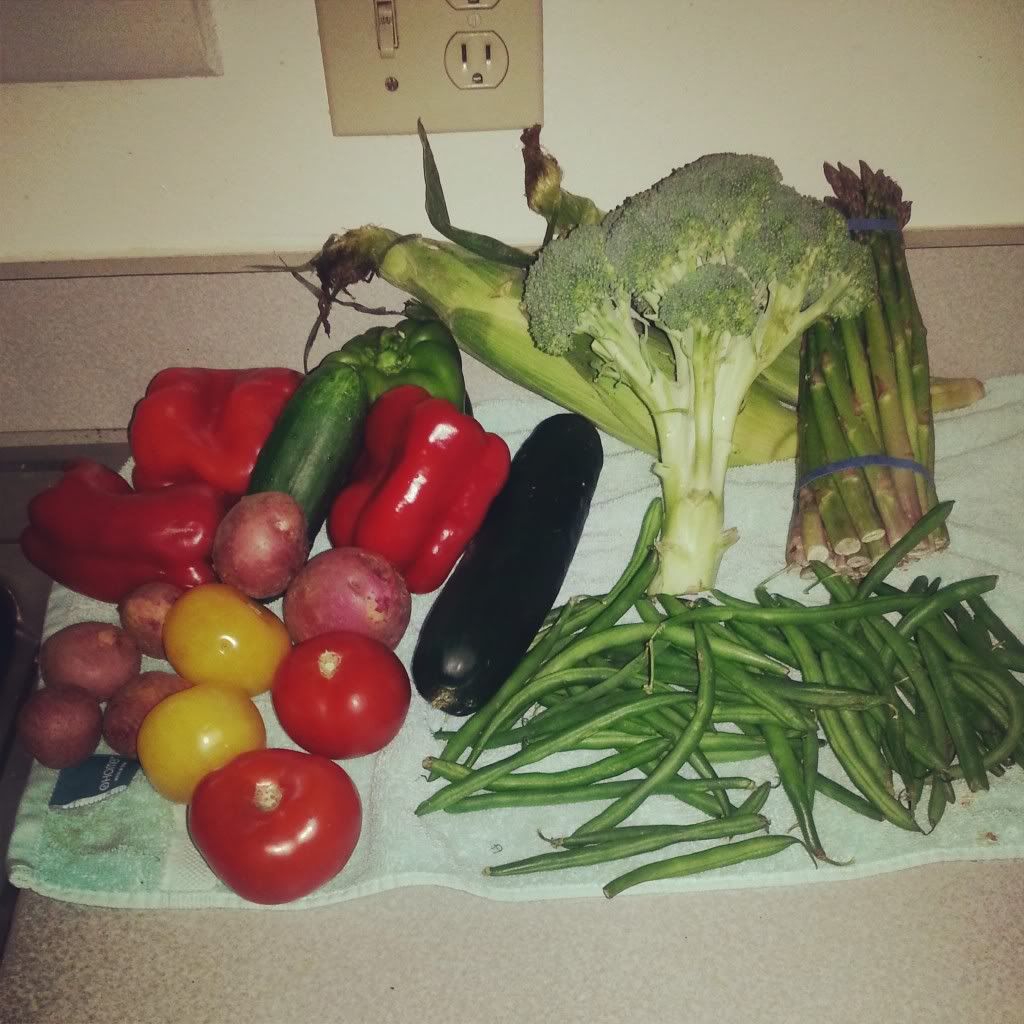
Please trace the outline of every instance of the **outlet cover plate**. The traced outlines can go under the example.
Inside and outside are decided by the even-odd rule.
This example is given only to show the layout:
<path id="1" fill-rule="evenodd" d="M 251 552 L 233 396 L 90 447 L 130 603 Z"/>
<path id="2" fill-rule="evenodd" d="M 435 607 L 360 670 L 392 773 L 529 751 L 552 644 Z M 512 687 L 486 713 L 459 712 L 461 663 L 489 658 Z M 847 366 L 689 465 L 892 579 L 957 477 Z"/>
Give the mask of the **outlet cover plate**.
<path id="1" fill-rule="evenodd" d="M 391 0 L 382 7 L 379 0 L 315 0 L 333 135 L 340 136 L 415 134 L 418 117 L 430 133 L 524 128 L 543 121 L 542 0 L 499 0 L 490 7 L 468 3 L 455 7 L 447 0 Z M 457 33 L 495 32 L 508 50 L 508 72 L 495 88 L 457 88 L 445 68 L 445 55 L 449 42 Z M 378 44 L 377 9 L 394 19 L 398 46 L 386 57 Z"/>

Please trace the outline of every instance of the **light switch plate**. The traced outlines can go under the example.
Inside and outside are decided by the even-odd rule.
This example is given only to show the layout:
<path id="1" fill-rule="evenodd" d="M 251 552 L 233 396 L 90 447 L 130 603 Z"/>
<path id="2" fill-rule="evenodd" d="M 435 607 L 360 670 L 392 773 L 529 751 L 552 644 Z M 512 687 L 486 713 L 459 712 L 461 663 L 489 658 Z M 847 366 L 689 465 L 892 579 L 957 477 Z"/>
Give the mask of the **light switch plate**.
<path id="1" fill-rule="evenodd" d="M 543 121 L 542 0 L 358 0 L 315 0 L 330 113 L 334 136 L 414 134 L 418 117 L 430 133 L 522 128 Z M 501 61 L 495 74 L 489 65 L 477 74 L 475 60 L 486 60 L 492 54 Z M 483 47 L 496 37 L 501 46 Z M 461 68 L 463 52 L 469 65 Z M 470 43 L 464 52 L 460 40 Z"/>

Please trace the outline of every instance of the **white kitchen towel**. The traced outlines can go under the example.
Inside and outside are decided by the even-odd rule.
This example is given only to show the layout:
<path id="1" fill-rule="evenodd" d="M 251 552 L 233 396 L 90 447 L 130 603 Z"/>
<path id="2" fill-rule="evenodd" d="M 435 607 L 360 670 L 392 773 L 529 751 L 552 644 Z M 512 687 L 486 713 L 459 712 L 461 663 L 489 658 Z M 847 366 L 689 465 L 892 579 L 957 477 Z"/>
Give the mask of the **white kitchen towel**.
<path id="1" fill-rule="evenodd" d="M 572 871 L 497 879 L 482 876 L 483 867 L 547 850 L 537 833 L 564 835 L 596 811 L 596 806 L 533 808 L 416 817 L 412 810 L 439 784 L 426 781 L 422 759 L 441 750 L 431 731 L 452 724 L 415 696 L 408 719 L 398 739 L 380 754 L 344 763 L 360 791 L 364 809 L 363 833 L 350 863 L 330 884 L 289 907 L 323 905 L 400 886 L 438 884 L 505 901 L 600 895 L 602 883 L 644 861 L 675 855 L 680 849 Z M 64 901 L 115 907 L 251 907 L 217 881 L 189 841 L 183 809 L 159 799 L 140 772 L 126 791 L 95 804 L 59 810 L 47 806 L 57 774 L 36 764 L 18 814 L 8 859 L 12 883 Z M 970 409 L 943 416 L 937 424 L 937 491 L 942 499 L 954 499 L 950 549 L 895 572 L 894 583 L 905 585 L 919 572 L 948 581 L 995 571 L 1001 578 L 989 601 L 1019 635 L 1024 633 L 1024 562 L 1019 512 L 1024 505 L 1024 375 L 990 381 L 986 398 Z M 1016 767 L 979 795 L 957 787 L 957 799 L 933 834 L 910 834 L 888 824 L 874 823 L 820 797 L 815 804 L 816 817 L 827 851 L 844 865 L 814 865 L 797 845 L 775 857 L 688 878 L 651 883 L 635 891 L 686 891 L 828 881 L 862 877 L 930 862 L 1024 858 L 1024 772 Z M 820 599 L 794 574 L 776 575 L 782 563 L 792 499 L 793 462 L 730 470 L 726 496 L 726 523 L 739 529 L 740 540 L 726 555 L 718 581 L 720 588 L 742 597 L 771 576 L 771 588 L 811 602 Z M 605 436 L 605 464 L 586 529 L 561 596 L 604 592 L 614 581 L 629 555 L 643 511 L 656 490 L 648 458 Z M 481 402 L 475 412 L 488 429 L 504 435 L 513 452 L 543 417 L 557 411 L 553 405 L 509 386 L 502 397 Z M 48 610 L 45 635 L 82 618 L 115 620 L 115 609 L 56 587 Z M 653 797 L 642 806 L 629 823 L 684 822 L 699 817 L 669 797 Z M 790 829 L 794 817 L 778 787 L 765 806 L 776 834 Z M 410 630 L 397 651 L 407 666 L 430 598 L 416 597 Z M 769 761 L 723 766 L 723 772 L 775 781 Z M 269 745 L 291 745 L 276 723 L 267 697 L 257 700 L 267 722 Z M 580 761 L 584 755 L 560 755 L 537 767 L 541 771 Z M 821 770 L 839 780 L 845 778 L 826 750 Z"/>

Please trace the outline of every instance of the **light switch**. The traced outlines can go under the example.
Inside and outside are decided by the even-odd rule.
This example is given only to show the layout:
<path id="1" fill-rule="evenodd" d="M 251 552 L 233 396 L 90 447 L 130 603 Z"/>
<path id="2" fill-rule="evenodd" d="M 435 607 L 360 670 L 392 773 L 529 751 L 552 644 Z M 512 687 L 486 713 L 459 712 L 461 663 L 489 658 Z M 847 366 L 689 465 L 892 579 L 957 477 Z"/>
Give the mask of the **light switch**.
<path id="1" fill-rule="evenodd" d="M 398 47 L 398 34 L 394 0 L 375 0 L 375 11 L 377 42 L 380 56 L 384 58 L 393 58 Z"/>

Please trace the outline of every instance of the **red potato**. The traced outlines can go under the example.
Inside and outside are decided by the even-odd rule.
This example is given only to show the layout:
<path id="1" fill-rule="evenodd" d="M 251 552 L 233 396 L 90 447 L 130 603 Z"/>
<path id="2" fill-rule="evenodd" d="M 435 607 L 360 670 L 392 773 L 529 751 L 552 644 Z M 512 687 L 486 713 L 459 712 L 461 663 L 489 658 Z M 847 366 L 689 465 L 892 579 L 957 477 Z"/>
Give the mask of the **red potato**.
<path id="1" fill-rule="evenodd" d="M 235 587 L 250 597 L 261 600 L 282 594 L 308 556 L 309 548 L 305 516 L 301 508 L 291 496 L 283 492 L 264 492 L 242 497 L 226 514 L 216 532 L 212 552 L 213 567 L 221 581 Z"/>
<path id="2" fill-rule="evenodd" d="M 125 757 L 137 758 L 137 734 L 144 718 L 160 701 L 174 693 L 189 688 L 192 684 L 173 673 L 158 671 L 143 672 L 129 681 L 117 691 L 107 704 L 103 716 L 103 738 L 113 751 Z"/>
<path id="3" fill-rule="evenodd" d="M 402 577 L 389 562 L 377 554 L 351 547 L 341 547 L 325 551 L 311 559 L 299 571 L 286 591 L 283 601 L 283 621 L 295 644 L 326 632 L 345 630 L 368 636 L 394 649 L 406 631 L 411 615 L 410 594 Z"/>
<path id="4" fill-rule="evenodd" d="M 169 609 L 184 592 L 182 588 L 167 582 L 156 581 L 143 584 L 134 590 L 118 604 L 121 627 L 134 639 L 142 654 L 153 658 L 166 659 L 162 638 L 163 623 Z"/>
<path id="5" fill-rule="evenodd" d="M 141 670 L 141 653 L 134 639 L 121 627 L 108 623 L 93 621 L 85 621 L 68 626 L 52 634 L 41 646 L 39 662 L 42 679 L 47 686 L 64 685 L 77 686 L 91 694 L 96 701 L 106 701 L 123 685 Z"/>
<path id="6" fill-rule="evenodd" d="M 58 684 L 44 687 L 34 692 L 22 707 L 17 719 L 17 733 L 28 752 L 38 761 L 49 768 L 60 769 L 78 764 L 95 752 L 101 738 L 102 712 L 93 695 L 79 687 Z"/>

